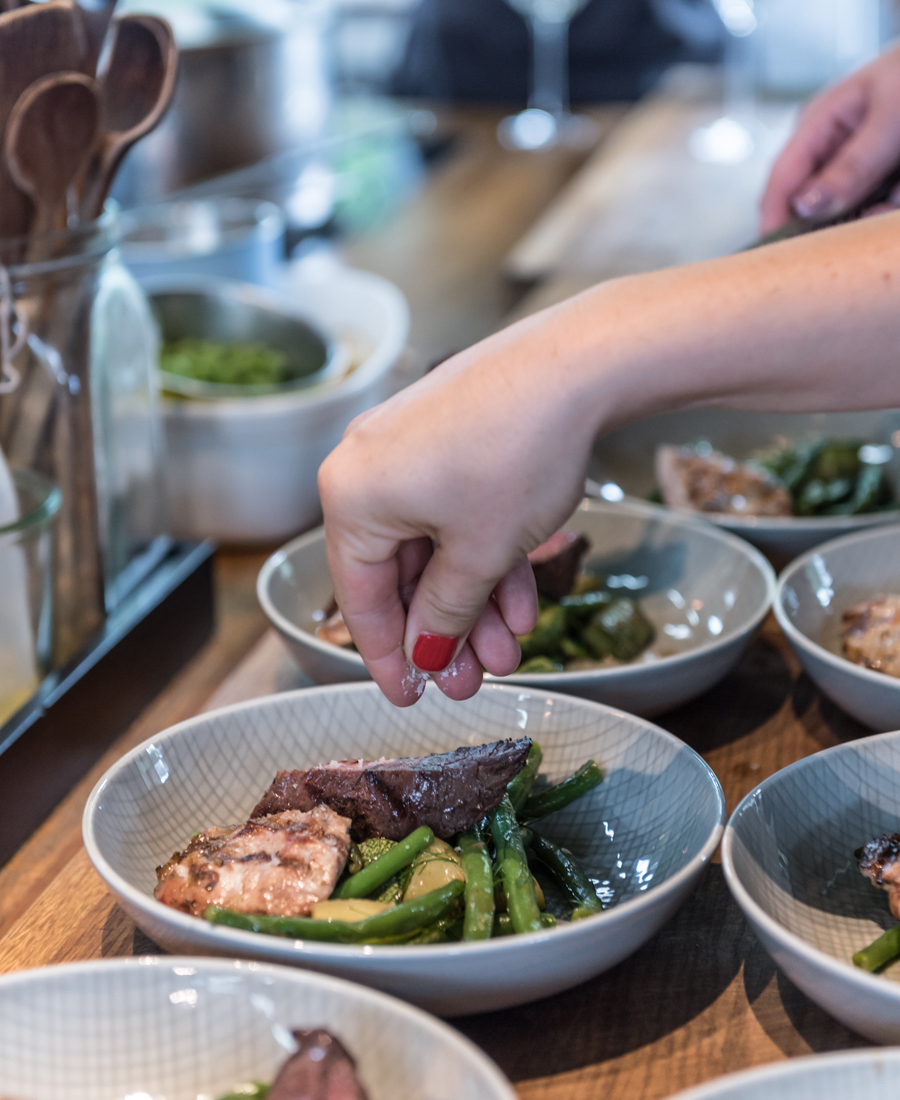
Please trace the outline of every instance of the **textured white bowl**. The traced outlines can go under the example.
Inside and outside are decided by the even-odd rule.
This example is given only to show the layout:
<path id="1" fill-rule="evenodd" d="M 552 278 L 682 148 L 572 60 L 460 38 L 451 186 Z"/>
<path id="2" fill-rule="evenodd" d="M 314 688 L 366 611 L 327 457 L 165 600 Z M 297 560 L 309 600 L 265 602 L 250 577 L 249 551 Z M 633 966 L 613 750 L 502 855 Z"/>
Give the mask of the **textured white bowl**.
<path id="1" fill-rule="evenodd" d="M 120 1100 L 128 1096 L 151 1100 L 193 1100 L 220 1096 L 248 1080 L 271 1080 L 290 1051 L 291 1028 L 325 1027 L 338 1037 L 357 1061 L 359 1075 L 373 1100 L 514 1100 L 514 1093 L 495 1066 L 471 1043 L 445 1025 L 400 1002 L 347 982 L 295 970 L 244 962 L 190 958 L 143 957 L 46 968 L 0 977 L 0 1094 L 30 1100 Z"/>
<path id="2" fill-rule="evenodd" d="M 745 542 L 693 518 L 639 502 L 616 504 L 585 500 L 566 526 L 586 534 L 593 545 L 588 559 L 600 572 L 646 579 L 644 587 L 622 593 L 637 596 L 658 634 L 644 656 L 632 664 L 593 670 L 507 676 L 501 681 L 569 693 L 647 716 L 659 714 L 703 693 L 724 677 L 735 664 L 770 607 L 775 587 L 774 572 L 762 556 Z M 328 606 L 333 594 L 321 528 L 288 543 L 264 564 L 256 589 L 264 611 L 286 641 L 296 660 L 316 681 L 327 683 L 369 679 L 360 655 L 317 639 L 313 614 Z"/>
<path id="3" fill-rule="evenodd" d="M 900 1049 L 853 1051 L 799 1058 L 719 1078 L 704 1085 L 678 1094 L 671 1100 L 896 1100 L 898 1076 L 900 1072 Z"/>
<path id="4" fill-rule="evenodd" d="M 852 953 L 866 946 L 895 921 L 889 914 L 886 895 L 872 886 L 859 872 L 853 852 L 878 834 L 900 830 L 900 731 L 836 746 L 795 763 L 771 777 L 744 798 L 731 817 L 723 838 L 722 859 L 727 883 L 753 929 L 777 964 L 811 999 L 850 1028 L 879 1043 L 900 1043 L 900 967 L 889 968 L 882 976 L 867 973 L 852 965 Z"/>
<path id="5" fill-rule="evenodd" d="M 887 468 L 892 481 L 900 488 L 900 455 L 893 443 L 900 428 L 900 411 L 824 414 L 782 414 L 713 409 L 704 409 L 662 414 L 628 426 L 601 438 L 595 446 L 590 475 L 596 482 L 617 484 L 627 495 L 645 499 L 655 489 L 655 449 L 662 444 L 683 445 L 704 439 L 729 456 L 742 460 L 781 437 L 792 443 L 818 437 L 853 438 L 894 447 L 894 456 Z M 779 567 L 815 545 L 862 528 L 900 522 L 900 511 L 849 517 L 801 517 L 779 518 L 704 515 L 704 519 L 743 537 L 765 552 Z"/>
<path id="6" fill-rule="evenodd" d="M 900 728 L 900 679 L 855 664 L 842 657 L 840 632 L 843 612 L 862 600 L 883 593 L 900 594 L 900 526 L 859 532 L 816 548 L 793 562 L 779 577 L 774 609 L 779 623 L 808 675 L 824 694 L 854 717 L 879 732 Z"/>
<path id="7" fill-rule="evenodd" d="M 83 832 L 89 856 L 126 911 L 151 938 L 172 952 L 259 957 L 332 973 L 380 988 L 443 1015 L 488 1011 L 533 1000 L 578 984 L 620 962 L 650 938 L 688 895 L 720 839 L 725 805 L 717 779 L 701 758 L 675 737 L 639 719 L 583 700 L 517 687 L 488 685 L 466 703 L 451 702 L 430 684 L 415 707 L 395 709 L 372 683 L 315 688 L 274 696 L 200 716 L 155 737 L 114 764 L 94 790 L 85 810 Z M 356 946 L 291 940 L 215 926 L 154 901 L 155 869 L 200 828 L 244 820 L 279 768 L 304 767 L 332 759 L 426 754 L 525 734 L 536 737 L 544 750 L 543 773 L 556 782 L 593 756 L 605 770 L 605 780 L 586 797 L 542 822 L 539 831 L 572 849 L 592 876 L 606 880 L 614 905 L 598 916 L 537 933 L 476 943 L 408 947 Z"/>
<path id="8" fill-rule="evenodd" d="M 356 416 L 387 398 L 397 388 L 392 375 L 404 351 L 410 326 L 407 302 L 398 288 L 378 276 L 332 264 L 303 264 L 296 267 L 285 290 L 296 302 L 299 311 L 346 353 L 357 368 L 343 378 L 287 395 L 211 401 L 165 401 L 168 501 L 172 533 L 184 538 L 211 538 L 230 543 L 271 543 L 316 524 L 321 515 L 316 479 L 319 465 L 339 441 L 346 426 Z"/>

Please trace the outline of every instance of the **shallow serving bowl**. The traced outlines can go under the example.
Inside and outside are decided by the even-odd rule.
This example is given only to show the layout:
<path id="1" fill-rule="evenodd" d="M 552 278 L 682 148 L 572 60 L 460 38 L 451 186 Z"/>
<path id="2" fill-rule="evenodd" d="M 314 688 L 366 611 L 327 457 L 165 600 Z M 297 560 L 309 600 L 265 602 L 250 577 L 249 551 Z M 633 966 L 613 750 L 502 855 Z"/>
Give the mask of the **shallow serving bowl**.
<path id="1" fill-rule="evenodd" d="M 884 731 L 900 728 L 900 679 L 854 664 L 841 655 L 841 628 L 843 612 L 862 600 L 880 594 L 900 594 L 900 527 L 887 527 L 840 538 L 800 557 L 784 571 L 779 579 L 774 608 L 778 620 L 804 668 L 822 692 L 850 714 L 875 730 Z"/>
<path id="2" fill-rule="evenodd" d="M 724 453 L 741 460 L 782 439 L 792 444 L 812 438 L 856 438 L 868 443 L 890 446 L 894 455 L 887 467 L 891 480 L 900 490 L 900 411 L 823 414 L 781 414 L 712 409 L 701 409 L 659 415 L 628 426 L 601 438 L 595 446 L 590 477 L 615 500 L 619 493 L 645 500 L 656 487 L 654 467 L 656 448 L 663 444 L 685 445 L 704 439 Z M 706 520 L 743 537 L 764 551 L 779 568 L 813 546 L 860 528 L 900 522 L 900 511 L 845 517 L 748 517 L 703 515 Z"/>
<path id="3" fill-rule="evenodd" d="M 889 967 L 883 975 L 872 975 L 854 967 L 851 957 L 893 923 L 885 894 L 872 886 L 858 871 L 854 851 L 879 834 L 900 831 L 900 731 L 866 738 L 817 753 L 775 774 L 744 798 L 730 819 L 721 848 L 726 882 L 761 941 L 781 969 L 814 1001 L 850 1028 L 879 1043 L 900 1043 L 900 966 Z"/>
<path id="4" fill-rule="evenodd" d="M 325 971 L 380 988 L 444 1015 L 487 1011 L 533 1000 L 569 987 L 611 967 L 640 947 L 668 918 L 689 893 L 721 837 L 724 804 L 720 785 L 702 758 L 676 738 L 640 719 L 585 701 L 519 687 L 488 685 L 465 703 L 450 701 L 430 684 L 417 704 L 403 711 L 392 706 L 372 683 L 306 689 L 223 709 L 185 722 L 141 745 L 114 765 L 93 791 L 85 811 L 83 831 L 89 856 L 126 911 L 155 941 L 170 951 L 254 957 Z M 545 821 L 541 831 L 572 849 L 611 900 L 611 908 L 596 917 L 537 933 L 478 943 L 394 947 L 341 945 L 283 939 L 215 926 L 154 901 L 155 869 L 199 829 L 244 820 L 279 768 L 305 767 L 328 760 L 428 754 L 525 734 L 537 738 L 544 751 L 543 774 L 558 781 L 592 756 L 604 767 L 606 779 L 586 797 Z"/>
<path id="5" fill-rule="evenodd" d="M 594 569 L 612 576 L 625 594 L 635 596 L 656 628 L 656 638 L 647 652 L 631 664 L 592 670 L 508 676 L 503 681 L 574 694 L 651 717 L 705 692 L 731 670 L 771 605 L 776 579 L 767 561 L 747 543 L 698 520 L 647 504 L 584 501 L 566 526 L 586 534 L 593 546 L 587 560 Z M 265 563 L 256 588 L 264 611 L 285 639 L 297 661 L 319 683 L 369 679 L 359 654 L 316 638 L 317 618 L 332 600 L 332 585 L 327 566 L 323 529 L 315 530 L 287 544 Z"/>
<path id="6" fill-rule="evenodd" d="M 853 1051 L 799 1058 L 719 1078 L 705 1085 L 678 1094 L 671 1100 L 895 1100 L 900 1069 L 900 1049 Z"/>
<path id="7" fill-rule="evenodd" d="M 290 1030 L 323 1026 L 337 1036 L 356 1059 L 358 1073 L 372 1100 L 514 1100 L 514 1093 L 495 1066 L 464 1037 L 416 1009 L 356 985 L 301 971 L 244 962 L 190 958 L 147 957 L 46 968 L 0 977 L 0 1094 L 30 1100 L 135 1100 L 209 1100 L 249 1081 L 269 1081 L 290 1052 Z"/>

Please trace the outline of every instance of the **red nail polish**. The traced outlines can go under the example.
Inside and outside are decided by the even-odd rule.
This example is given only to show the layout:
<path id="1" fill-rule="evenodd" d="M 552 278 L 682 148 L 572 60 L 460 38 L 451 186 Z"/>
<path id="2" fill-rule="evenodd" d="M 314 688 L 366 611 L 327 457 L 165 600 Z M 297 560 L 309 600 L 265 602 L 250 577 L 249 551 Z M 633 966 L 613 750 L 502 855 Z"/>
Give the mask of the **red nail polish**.
<path id="1" fill-rule="evenodd" d="M 458 637 L 449 637 L 428 633 L 422 633 L 418 637 L 414 646 L 412 657 L 413 662 L 420 670 L 428 672 L 435 672 L 442 671 L 450 662 L 454 655 L 458 641 Z"/>

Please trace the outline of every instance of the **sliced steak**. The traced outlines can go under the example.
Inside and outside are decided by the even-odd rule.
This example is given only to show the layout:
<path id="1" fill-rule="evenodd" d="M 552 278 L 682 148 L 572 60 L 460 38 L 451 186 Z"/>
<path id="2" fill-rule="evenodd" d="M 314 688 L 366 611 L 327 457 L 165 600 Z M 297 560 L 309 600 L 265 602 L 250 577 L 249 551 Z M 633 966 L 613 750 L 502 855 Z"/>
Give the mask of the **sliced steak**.
<path id="1" fill-rule="evenodd" d="M 471 747 L 461 747 L 451 752 L 420 757 L 371 761 L 338 761 L 304 770 L 280 771 L 252 813 L 256 817 L 292 809 L 307 810 L 321 803 L 352 820 L 352 837 L 358 841 L 378 836 L 399 841 L 419 826 L 429 825 L 437 837 L 445 840 L 470 827 L 498 805 L 509 783 L 524 765 L 532 740 L 524 738 Z"/>
<path id="2" fill-rule="evenodd" d="M 567 530 L 557 532 L 528 555 L 534 574 L 538 593 L 546 598 L 558 601 L 572 592 L 584 556 L 590 547 L 589 541 L 583 536 Z"/>
<path id="3" fill-rule="evenodd" d="M 887 891 L 889 907 L 893 915 L 900 920 L 900 852 L 900 834 L 883 834 L 864 845 L 859 864 L 860 872 L 871 881 L 874 886 Z"/>
<path id="4" fill-rule="evenodd" d="M 368 1100 L 368 1094 L 357 1079 L 355 1062 L 339 1040 L 325 1029 L 294 1030 L 293 1035 L 298 1044 L 298 1049 L 281 1067 L 267 1094 L 268 1100 Z"/>
<path id="5" fill-rule="evenodd" d="M 329 898 L 350 854 L 349 821 L 322 804 L 305 812 L 291 810 L 254 819 L 243 825 L 211 828 L 197 834 L 183 852 L 176 852 L 165 865 L 157 869 L 158 882 L 153 895 L 163 903 L 199 917 L 210 904 L 242 912 L 286 916 L 307 916 L 316 902 Z"/>

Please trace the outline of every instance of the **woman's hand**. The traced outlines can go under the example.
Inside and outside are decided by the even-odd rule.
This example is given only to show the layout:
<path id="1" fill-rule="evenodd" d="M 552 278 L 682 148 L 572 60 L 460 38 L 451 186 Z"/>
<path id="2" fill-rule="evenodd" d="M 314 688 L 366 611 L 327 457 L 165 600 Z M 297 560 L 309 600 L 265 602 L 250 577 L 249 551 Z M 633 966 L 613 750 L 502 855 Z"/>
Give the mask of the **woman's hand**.
<path id="1" fill-rule="evenodd" d="M 500 676 L 514 671 L 521 658 L 516 636 L 530 631 L 537 617 L 537 600 L 532 572 L 525 556 L 564 523 L 580 500 L 595 424 L 596 401 L 579 401 L 580 387 L 571 367 L 556 361 L 561 326 L 552 313 L 527 319 L 446 362 L 410 388 L 355 421 L 320 470 L 319 483 L 325 517 L 329 566 L 339 607 L 370 673 L 393 703 L 407 706 L 420 696 L 428 671 L 449 697 L 469 698 L 481 686 L 482 668 Z"/>
<path id="2" fill-rule="evenodd" d="M 900 161 L 900 46 L 895 46 L 853 75 L 813 99 L 803 112 L 795 133 L 775 163 L 761 205 L 761 230 L 763 235 L 779 227 L 795 213 L 803 217 L 827 217 L 839 214 L 860 202 Z"/>

